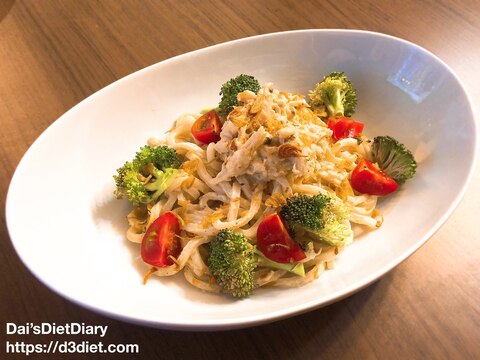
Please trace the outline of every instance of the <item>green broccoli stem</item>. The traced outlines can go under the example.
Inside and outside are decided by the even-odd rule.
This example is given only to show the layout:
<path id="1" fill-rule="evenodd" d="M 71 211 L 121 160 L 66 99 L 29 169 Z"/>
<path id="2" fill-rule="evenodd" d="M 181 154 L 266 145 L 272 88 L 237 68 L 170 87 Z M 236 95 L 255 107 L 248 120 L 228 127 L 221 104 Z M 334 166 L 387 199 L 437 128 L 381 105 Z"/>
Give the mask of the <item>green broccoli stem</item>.
<path id="1" fill-rule="evenodd" d="M 340 116 L 344 116 L 344 108 L 343 101 L 344 103 L 344 98 L 340 89 L 336 91 L 333 103 L 329 104 L 327 104 L 327 112 L 331 117 Z"/>
<path id="2" fill-rule="evenodd" d="M 305 276 L 304 264 L 300 262 L 296 263 L 279 263 L 266 258 L 264 254 L 259 250 L 255 248 L 254 252 L 257 256 L 257 262 L 258 266 L 268 267 L 270 268 L 287 271 L 303 277 Z"/>
<path id="3" fill-rule="evenodd" d="M 153 200 L 157 198 L 169 187 L 173 180 L 175 175 L 178 173 L 178 169 L 168 168 L 163 171 L 159 170 L 155 168 L 151 168 L 151 174 L 156 178 L 145 185 L 145 189 L 154 193 L 150 196 Z"/>

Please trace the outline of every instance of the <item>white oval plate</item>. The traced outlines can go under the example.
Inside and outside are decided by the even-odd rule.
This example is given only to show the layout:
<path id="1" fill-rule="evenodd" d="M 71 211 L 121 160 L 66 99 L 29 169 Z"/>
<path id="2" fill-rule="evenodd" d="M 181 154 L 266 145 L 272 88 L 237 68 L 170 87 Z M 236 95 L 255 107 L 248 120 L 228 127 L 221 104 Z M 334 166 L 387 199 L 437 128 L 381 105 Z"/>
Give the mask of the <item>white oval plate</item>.
<path id="1" fill-rule="evenodd" d="M 422 48 L 397 38 L 371 32 L 336 30 L 306 30 L 263 35 L 222 44 L 172 58 L 127 76 L 86 99 L 55 122 L 36 140 L 19 164 L 10 185 L 6 208 L 7 223 L 12 242 L 21 259 L 38 279 L 64 297 L 80 305 L 112 317 L 149 326 L 176 329 L 222 329 L 243 327 L 275 320 L 317 308 L 341 299 L 366 286 L 386 273 L 419 248 L 444 222 L 459 202 L 472 173 L 477 134 L 471 103 L 459 80 L 443 62 Z M 114 185 L 112 175 L 149 137 L 161 134 L 169 128 L 176 117 L 183 112 L 195 112 L 218 103 L 220 86 L 227 80 L 241 73 L 253 74 L 261 83 L 268 82 L 285 91 L 306 93 L 324 75 L 334 70 L 345 71 L 357 89 L 359 97 L 356 119 L 365 122 L 368 136 L 389 134 L 405 143 L 419 160 L 418 173 L 395 194 L 381 201 L 380 206 L 386 218 L 381 229 L 360 235 L 341 256 L 334 270 L 326 272 L 316 281 L 302 288 L 258 290 L 252 297 L 236 301 L 227 296 L 205 293 L 189 285 L 180 274 L 172 278 L 152 279 L 145 287 L 142 283 L 145 267 L 141 265 L 138 245 L 129 243 L 124 236 L 129 205 L 113 198 Z"/>

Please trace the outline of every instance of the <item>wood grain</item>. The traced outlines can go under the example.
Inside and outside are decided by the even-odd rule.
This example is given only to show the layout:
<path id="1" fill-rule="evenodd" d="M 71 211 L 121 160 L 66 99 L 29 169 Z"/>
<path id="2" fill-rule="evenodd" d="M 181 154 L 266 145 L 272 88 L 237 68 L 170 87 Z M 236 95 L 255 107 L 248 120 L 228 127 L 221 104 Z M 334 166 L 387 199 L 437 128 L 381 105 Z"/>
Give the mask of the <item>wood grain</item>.
<path id="1" fill-rule="evenodd" d="M 72 322 L 110 326 L 104 343 L 139 343 L 141 359 L 474 359 L 480 358 L 480 283 L 478 219 L 480 212 L 480 173 L 477 167 L 464 199 L 450 219 L 419 251 L 375 284 L 344 300 L 319 310 L 267 325 L 235 331 L 206 333 L 167 331 L 145 328 L 109 319 L 79 307 L 53 293 L 34 278 L 19 260 L 10 242 L 6 227 L 4 206 L 8 186 L 16 166 L 30 145 L 59 116 L 89 95 L 118 79 L 144 67 L 179 54 L 230 40 L 277 31 L 313 28 L 350 28 L 383 32 L 417 43 L 436 54 L 456 72 L 475 102 L 480 98 L 480 3 L 474 0 L 374 1 L 216 1 L 38 0 L 2 0 L 0 4 L 0 181 L 1 220 L 0 235 L 0 306 L 1 324 L 0 347 L 5 351 L 5 341 L 44 342 L 58 340 L 58 336 L 5 336 L 5 323 L 50 322 L 61 324 Z M 8 354 L 8 358 L 24 359 L 24 355 Z M 100 357 L 92 353 L 88 358 Z M 68 358 L 86 358 L 72 355 Z"/>

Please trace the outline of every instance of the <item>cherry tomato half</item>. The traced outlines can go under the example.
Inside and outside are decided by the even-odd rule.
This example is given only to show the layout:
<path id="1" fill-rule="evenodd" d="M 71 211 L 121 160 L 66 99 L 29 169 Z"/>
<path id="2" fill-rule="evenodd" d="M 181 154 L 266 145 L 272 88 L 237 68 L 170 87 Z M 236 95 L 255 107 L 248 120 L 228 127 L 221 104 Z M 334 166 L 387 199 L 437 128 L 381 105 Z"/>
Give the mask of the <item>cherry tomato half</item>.
<path id="1" fill-rule="evenodd" d="M 273 261 L 281 263 L 292 263 L 297 262 L 307 257 L 301 248 L 290 236 L 279 214 L 275 213 L 264 218 L 260 224 L 257 231 L 257 247 L 267 258 Z"/>
<path id="2" fill-rule="evenodd" d="M 364 128 L 364 124 L 356 121 L 350 118 L 340 116 L 338 117 L 328 119 L 327 125 L 333 132 L 332 138 L 336 141 L 346 138 L 357 138 L 362 132 Z"/>
<path id="3" fill-rule="evenodd" d="M 398 184 L 389 176 L 378 168 L 370 161 L 366 159 L 362 159 L 354 169 L 351 174 L 351 178 L 350 180 L 352 188 L 360 193 L 381 196 L 387 195 L 393 192 L 398 188 Z"/>
<path id="4" fill-rule="evenodd" d="M 170 257 L 178 257 L 181 251 L 181 245 L 178 236 L 180 232 L 180 226 L 178 218 L 171 212 L 166 212 L 155 220 L 148 228 L 143 238 L 141 246 L 141 255 L 144 262 L 157 267 L 164 267 L 174 264 Z"/>
<path id="5" fill-rule="evenodd" d="M 208 144 L 212 142 L 216 142 L 220 140 L 220 133 L 222 126 L 222 124 L 215 110 L 211 110 L 198 118 L 194 123 L 191 130 L 194 137 L 200 142 L 204 144 Z"/>

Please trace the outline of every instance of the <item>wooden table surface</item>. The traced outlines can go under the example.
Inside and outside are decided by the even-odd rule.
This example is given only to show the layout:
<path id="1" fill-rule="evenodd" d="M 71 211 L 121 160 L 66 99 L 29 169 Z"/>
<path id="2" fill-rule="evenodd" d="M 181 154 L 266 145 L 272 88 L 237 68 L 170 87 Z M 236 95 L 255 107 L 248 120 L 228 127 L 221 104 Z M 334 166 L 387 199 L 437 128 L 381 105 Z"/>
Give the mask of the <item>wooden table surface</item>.
<path id="1" fill-rule="evenodd" d="M 222 42 L 254 35 L 287 30 L 314 28 L 346 28 L 376 31 L 404 38 L 430 50 L 451 66 L 461 79 L 478 109 L 480 94 L 480 6 L 479 0 L 370 1 L 231 1 L 37 0 L 0 0 L 0 159 L 2 167 L 0 178 L 1 224 L 0 276 L 1 358 L 5 358 L 6 342 L 44 343 L 50 340 L 72 339 L 58 335 L 6 335 L 6 322 L 20 324 L 46 322 L 60 324 L 76 322 L 94 325 L 108 325 L 109 330 L 103 341 L 112 344 L 138 344 L 143 359 L 414 359 L 480 359 L 480 247 L 478 226 L 480 211 L 480 174 L 478 168 L 461 204 L 441 229 L 417 252 L 375 284 L 340 302 L 296 317 L 248 329 L 213 333 L 167 331 L 141 327 L 113 320 L 74 305 L 46 288 L 24 267 L 13 249 L 6 229 L 4 204 L 11 177 L 23 154 L 38 136 L 63 113 L 94 92 L 134 71 L 176 55 Z M 96 354 L 72 355 L 67 358 L 97 358 Z M 9 353 L 6 358 L 24 359 L 26 355 Z M 67 357 L 42 355 L 43 359 Z"/>

